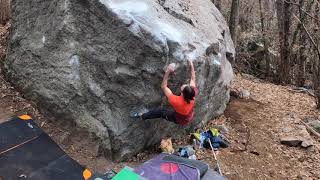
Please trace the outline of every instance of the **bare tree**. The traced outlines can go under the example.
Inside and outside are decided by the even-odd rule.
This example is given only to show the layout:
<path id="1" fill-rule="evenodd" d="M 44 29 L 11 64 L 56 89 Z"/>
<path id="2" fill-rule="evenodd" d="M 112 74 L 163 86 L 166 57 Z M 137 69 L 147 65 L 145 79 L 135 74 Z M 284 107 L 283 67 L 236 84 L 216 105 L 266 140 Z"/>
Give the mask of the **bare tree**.
<path id="1" fill-rule="evenodd" d="M 290 56 L 290 51 L 289 46 L 290 48 L 289 38 L 290 34 L 291 16 L 291 5 L 284 0 L 277 0 L 276 2 L 276 6 L 278 25 L 280 48 L 279 46 L 280 56 L 278 70 L 278 79 L 279 83 L 289 83 L 291 82 L 290 75 L 290 69 L 291 65 Z"/>
<path id="2" fill-rule="evenodd" d="M 315 16 L 313 29 L 314 29 L 315 40 L 312 40 L 311 36 L 307 31 L 305 27 L 303 26 L 310 39 L 311 40 L 315 50 L 316 51 L 314 59 L 315 63 L 314 64 L 314 73 L 313 71 L 314 76 L 313 81 L 315 92 L 315 93 L 317 100 L 317 108 L 320 109 L 320 20 L 319 22 L 320 14 L 320 4 L 318 0 L 315 9 Z M 318 58 L 316 57 L 317 55 L 318 57 Z"/>
<path id="3" fill-rule="evenodd" d="M 224 13 L 229 19 L 229 26 L 232 38 L 237 46 L 238 56 L 238 65 L 240 71 L 255 74 L 259 76 L 265 73 L 265 77 L 271 77 L 272 68 L 275 67 L 277 73 L 275 77 L 278 83 L 290 84 L 294 82 L 297 86 L 313 85 L 318 106 L 320 110 L 320 0 L 242 0 L 240 5 L 238 0 L 221 0 L 222 6 L 227 7 Z M 257 57 L 252 56 L 248 44 L 252 42 L 259 42 L 261 39 L 264 46 L 263 61 L 266 61 L 266 69 L 262 71 L 252 64 L 260 63 L 257 58 L 262 60 L 260 52 Z M 275 48 L 279 51 L 279 57 L 277 61 L 273 61 L 271 54 Z M 237 37 L 237 31 L 241 31 L 241 36 Z"/>
<path id="4" fill-rule="evenodd" d="M 266 1 L 264 4 L 266 6 L 263 8 L 262 0 L 259 0 L 259 6 L 260 16 L 262 36 L 264 47 L 264 58 L 266 62 L 266 75 L 264 76 L 269 77 L 270 75 L 270 60 L 269 51 L 270 41 L 267 35 L 267 28 L 269 28 L 265 25 L 269 24 L 266 21 L 266 16 L 264 12 L 263 13 L 263 9 L 267 10 L 269 8 L 267 7 L 266 7 L 267 0 L 263 0 Z"/>
<path id="5" fill-rule="evenodd" d="M 298 26 L 298 31 L 300 31 L 299 42 L 299 49 L 298 64 L 297 83 L 298 86 L 304 86 L 306 78 L 306 62 L 307 58 L 306 54 L 306 50 L 307 42 L 306 44 L 307 37 L 305 36 L 307 36 L 305 31 L 301 31 L 301 23 L 299 23 Z M 305 19 L 305 13 L 303 13 L 301 9 L 304 5 L 304 0 L 299 0 L 299 6 L 300 4 L 299 13 L 299 17 L 301 22 L 303 23 Z"/>
<path id="6" fill-rule="evenodd" d="M 2 24 L 4 23 L 10 18 L 11 8 L 10 9 L 11 0 L 0 0 L 0 23 Z"/>
<path id="7" fill-rule="evenodd" d="M 232 39 L 233 40 L 235 45 L 237 44 L 237 38 L 239 18 L 239 2 L 240 4 L 239 0 L 232 0 L 231 12 L 230 17 L 229 23 L 229 27 Z"/>
<path id="8" fill-rule="evenodd" d="M 297 86 L 304 86 L 306 78 L 306 62 L 308 57 L 307 56 L 306 48 L 308 45 L 307 41 L 308 39 L 307 35 L 303 29 L 302 28 L 302 23 L 303 23 L 308 24 L 308 20 L 307 16 L 311 15 L 307 12 L 310 12 L 315 1 L 315 0 L 310 1 L 309 3 L 305 3 L 305 0 L 299 0 L 299 3 L 289 2 L 287 2 L 297 6 L 298 8 L 299 16 L 299 20 L 301 23 L 299 23 L 294 31 L 291 44 L 290 49 L 292 52 L 292 57 L 293 59 L 297 59 L 297 64 L 298 68 L 297 69 L 297 73 L 296 82 Z M 293 50 L 297 49 L 297 51 L 296 52 Z M 297 48 L 294 47 L 299 47 Z"/>
<path id="9" fill-rule="evenodd" d="M 315 52 L 314 55 L 312 71 L 313 71 L 313 87 L 314 87 L 317 104 L 317 108 L 320 109 L 320 48 L 319 46 L 320 42 L 319 31 L 320 25 L 320 21 L 317 20 L 317 18 L 319 18 L 320 9 L 320 5 L 318 4 L 317 4 L 315 12 L 315 16 L 314 29 L 314 35 L 316 36 L 312 36 L 311 34 L 303 23 L 295 16 L 294 16 L 299 22 L 302 25 L 303 29 L 305 32 L 313 47 Z"/>

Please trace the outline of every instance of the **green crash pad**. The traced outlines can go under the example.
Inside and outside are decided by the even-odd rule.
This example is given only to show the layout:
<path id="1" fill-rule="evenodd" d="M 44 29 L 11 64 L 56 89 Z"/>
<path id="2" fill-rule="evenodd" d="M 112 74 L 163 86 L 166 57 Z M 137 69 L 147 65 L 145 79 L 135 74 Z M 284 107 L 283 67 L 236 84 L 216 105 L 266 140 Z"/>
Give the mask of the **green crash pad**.
<path id="1" fill-rule="evenodd" d="M 115 177 L 112 178 L 112 180 L 141 180 L 140 176 L 132 171 L 133 170 L 127 167 L 126 167 L 124 168 L 119 172 L 118 173 Z"/>

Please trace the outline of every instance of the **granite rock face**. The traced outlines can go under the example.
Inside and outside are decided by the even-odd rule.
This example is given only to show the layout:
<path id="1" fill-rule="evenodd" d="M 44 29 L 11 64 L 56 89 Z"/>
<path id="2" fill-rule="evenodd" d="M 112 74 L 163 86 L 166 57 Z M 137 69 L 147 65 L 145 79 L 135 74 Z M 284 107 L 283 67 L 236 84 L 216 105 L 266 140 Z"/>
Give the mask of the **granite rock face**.
<path id="1" fill-rule="evenodd" d="M 233 77 L 233 73 L 230 63 L 235 52 L 226 22 L 220 13 L 209 0 L 67 0 L 35 0 L 31 1 L 13 0 L 13 20 L 10 44 L 4 67 L 7 78 L 24 93 L 26 97 L 36 102 L 39 106 L 65 121 L 73 121 L 80 127 L 85 129 L 101 140 L 100 148 L 115 159 L 124 159 L 130 157 L 144 148 L 159 142 L 162 137 L 170 135 L 174 136 L 183 134 L 194 127 L 213 118 L 223 112 L 229 99 L 229 92 L 228 87 Z M 182 127 L 160 119 L 147 121 L 133 121 L 129 116 L 130 112 L 140 109 L 147 109 L 167 105 L 160 87 L 165 67 L 170 63 L 176 63 L 176 73 L 170 78 L 169 86 L 177 93 L 181 85 L 189 80 L 188 58 L 193 59 L 196 70 L 198 87 L 200 91 L 195 111 L 195 120 L 188 127 Z"/>

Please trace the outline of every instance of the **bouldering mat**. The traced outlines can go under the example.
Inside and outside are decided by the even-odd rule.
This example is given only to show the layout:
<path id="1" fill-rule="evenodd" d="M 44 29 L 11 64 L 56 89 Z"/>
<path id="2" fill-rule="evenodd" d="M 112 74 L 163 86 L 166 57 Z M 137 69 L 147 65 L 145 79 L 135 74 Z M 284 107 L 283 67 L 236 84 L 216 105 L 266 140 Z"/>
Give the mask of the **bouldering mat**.
<path id="1" fill-rule="evenodd" d="M 135 169 L 134 172 L 147 179 L 154 180 L 198 180 L 200 179 L 200 175 L 199 171 L 195 168 L 188 166 L 184 164 L 175 163 L 167 162 L 162 159 L 168 155 L 163 153 L 156 156 Z"/>
<path id="2" fill-rule="evenodd" d="M 137 174 L 132 171 L 134 170 L 132 170 L 127 167 L 123 168 L 120 172 L 118 172 L 116 176 L 111 179 L 113 180 L 142 180 L 140 176 Z"/>
<path id="3" fill-rule="evenodd" d="M 36 124 L 29 116 L 19 116 L 1 124 L 0 125 L 0 179 L 9 180 L 22 179 L 20 178 L 40 180 L 51 180 L 75 179 L 79 180 L 83 179 L 83 172 L 85 168 L 72 159 L 40 128 Z"/>
<path id="4" fill-rule="evenodd" d="M 23 120 L 17 117 L 12 119 L 1 124 L 0 125 L 0 152 L 2 152 L 16 145 L 20 144 L 38 136 L 44 132 L 35 124 L 33 120 L 29 119 L 30 120 Z"/>

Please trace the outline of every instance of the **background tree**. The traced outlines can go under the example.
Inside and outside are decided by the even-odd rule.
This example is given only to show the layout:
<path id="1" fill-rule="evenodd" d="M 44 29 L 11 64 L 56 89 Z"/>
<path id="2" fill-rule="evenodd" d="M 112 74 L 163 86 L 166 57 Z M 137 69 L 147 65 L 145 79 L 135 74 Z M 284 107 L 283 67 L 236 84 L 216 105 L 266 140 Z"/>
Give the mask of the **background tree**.
<path id="1" fill-rule="evenodd" d="M 230 0 L 221 0 L 221 12 L 228 20 L 231 35 L 236 45 L 237 51 L 236 63 L 235 66 L 239 71 L 284 84 L 292 84 L 300 87 L 313 88 L 315 96 L 320 109 L 320 62 L 319 58 L 320 38 L 320 0 Z M 212 0 L 216 3 L 218 1 Z"/>
<path id="2" fill-rule="evenodd" d="M 279 38 L 279 53 L 280 55 L 278 69 L 278 79 L 277 79 L 279 83 L 290 83 L 291 81 L 290 76 L 289 78 L 291 64 L 290 57 L 290 51 L 289 46 L 290 48 L 289 39 L 290 34 L 291 16 L 291 5 L 284 0 L 277 0 L 276 3 L 276 8 L 278 24 Z"/>
<path id="3" fill-rule="evenodd" d="M 314 40 L 312 40 L 311 35 L 306 31 L 314 47 L 315 52 L 314 55 L 314 70 L 313 75 L 314 73 L 313 80 L 314 88 L 317 101 L 317 108 L 320 109 L 320 46 L 320 30 L 319 32 L 320 26 L 320 4 L 318 0 L 317 0 L 314 16 L 315 17 L 313 20 L 314 24 L 313 28 Z"/>
<path id="4" fill-rule="evenodd" d="M 237 34 L 239 19 L 239 0 L 232 0 L 231 13 L 230 15 L 229 26 L 230 31 L 232 40 L 233 40 L 235 45 L 237 44 Z"/>
<path id="5" fill-rule="evenodd" d="M 0 0 L 0 23 L 3 24 L 10 18 L 11 12 L 10 6 L 11 2 L 11 0 Z"/>
<path id="6" fill-rule="evenodd" d="M 264 56 L 263 56 L 266 62 L 266 70 L 265 77 L 269 77 L 270 75 L 270 63 L 269 48 L 270 40 L 267 34 L 268 29 L 269 31 L 270 25 L 269 27 L 271 18 L 268 18 L 267 13 L 263 12 L 266 11 L 268 11 L 269 7 L 268 6 L 268 0 L 259 0 L 259 5 L 260 17 L 261 25 L 262 39 L 264 47 Z M 267 18 L 267 22 L 266 19 L 266 17 Z M 263 1 L 265 2 L 262 2 Z"/>

